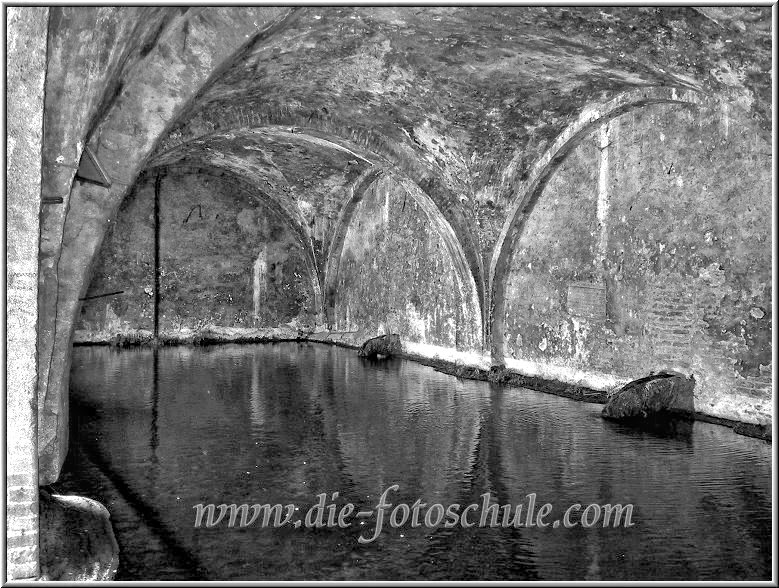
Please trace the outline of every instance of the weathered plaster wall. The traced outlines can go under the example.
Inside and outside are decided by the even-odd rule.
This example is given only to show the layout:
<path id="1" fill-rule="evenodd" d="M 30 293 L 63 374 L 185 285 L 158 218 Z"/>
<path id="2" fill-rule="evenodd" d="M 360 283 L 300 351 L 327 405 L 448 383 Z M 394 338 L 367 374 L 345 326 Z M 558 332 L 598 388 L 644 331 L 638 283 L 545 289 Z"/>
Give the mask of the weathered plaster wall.
<path id="1" fill-rule="evenodd" d="M 369 188 L 353 215 L 345 240 L 337 277 L 335 313 L 337 330 L 356 331 L 357 340 L 385 333 L 399 333 L 404 341 L 472 351 L 480 347 L 480 327 L 477 314 L 468 308 L 467 298 L 470 293 L 461 282 L 442 237 L 436 231 L 420 204 L 390 177 L 382 177 Z"/>
<path id="2" fill-rule="evenodd" d="M 592 378 L 606 384 L 647 374 L 650 370 L 668 368 L 696 374 L 695 410 L 712 415 L 758 423 L 771 421 L 771 146 L 742 112 L 725 109 L 691 109 L 668 104 L 635 109 L 593 132 L 568 156 L 547 186 L 527 222 L 512 260 L 506 301 L 504 347 L 509 367 L 531 362 L 554 371 L 591 372 Z"/>
<path id="3" fill-rule="evenodd" d="M 36 343 L 38 282 L 37 278 L 41 187 L 40 175 L 41 163 L 45 63 L 47 46 L 46 37 L 49 9 L 45 7 L 7 7 L 7 26 L 7 79 L 6 216 L 7 239 L 6 382 L 6 576 L 4 580 L 35 578 L 39 571 L 39 519 L 37 461 Z"/>
<path id="4" fill-rule="evenodd" d="M 182 144 L 151 160 L 150 165 L 156 167 L 180 166 L 217 168 L 240 178 L 273 197 L 273 201 L 302 229 L 311 245 L 318 266 L 323 266 L 332 233 L 336 225 L 343 202 L 367 174 L 376 173 L 373 164 L 345 147 L 320 136 L 311 136 L 287 127 L 266 128 L 210 134 L 207 141 L 197 140 Z"/>
<path id="5" fill-rule="evenodd" d="M 276 326 L 296 318 L 312 323 L 314 313 L 311 277 L 307 269 L 302 247 L 286 223 L 254 196 L 224 177 L 171 173 L 160 180 L 160 333 L 211 326 Z M 118 333 L 153 329 L 154 311 L 154 175 L 148 175 L 122 204 L 116 222 L 112 223 L 97 260 L 82 308 L 78 330 Z M 117 291 L 122 294 L 97 298 L 88 298 Z"/>

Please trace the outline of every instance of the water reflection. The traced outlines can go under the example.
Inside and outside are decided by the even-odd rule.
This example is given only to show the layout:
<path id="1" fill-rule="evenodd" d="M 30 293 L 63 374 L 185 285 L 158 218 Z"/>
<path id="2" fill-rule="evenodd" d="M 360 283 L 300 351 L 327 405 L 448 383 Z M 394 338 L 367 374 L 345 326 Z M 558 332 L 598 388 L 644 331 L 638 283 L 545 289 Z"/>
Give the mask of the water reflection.
<path id="1" fill-rule="evenodd" d="M 106 348 L 74 349 L 71 398 L 71 448 L 61 486 L 100 499 L 109 507 L 122 551 L 119 579 L 646 579 L 764 579 L 770 577 L 770 445 L 700 422 L 672 431 L 639 431 L 601 420 L 598 407 L 519 389 L 501 389 L 484 382 L 462 381 L 408 361 L 364 362 L 349 350 L 311 344 L 266 345 L 114 351 Z M 372 535 L 373 518 L 344 529 L 193 528 L 195 503 L 294 503 L 304 512 L 321 492 L 339 492 L 337 504 L 353 503 L 358 511 L 373 509 L 380 494 L 393 483 L 401 486 L 390 502 L 480 504 L 485 491 L 499 504 L 521 504 L 533 492 L 539 503 L 551 502 L 558 517 L 572 503 L 633 503 L 635 527 L 606 529 L 389 528 L 374 542 L 363 546 L 356 537 Z"/>

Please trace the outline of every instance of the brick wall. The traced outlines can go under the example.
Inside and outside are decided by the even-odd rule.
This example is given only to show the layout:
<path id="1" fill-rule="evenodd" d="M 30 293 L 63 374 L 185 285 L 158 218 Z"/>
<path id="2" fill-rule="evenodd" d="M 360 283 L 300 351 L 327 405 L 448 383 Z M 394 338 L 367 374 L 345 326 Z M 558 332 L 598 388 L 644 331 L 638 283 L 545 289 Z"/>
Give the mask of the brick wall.
<path id="1" fill-rule="evenodd" d="M 7 12 L 7 190 L 6 194 L 7 234 L 7 327 L 6 402 L 7 436 L 6 473 L 7 579 L 36 578 L 39 572 L 38 556 L 37 395 L 36 342 L 37 312 L 41 150 L 48 14 L 48 7 L 8 7 Z"/>
<path id="2" fill-rule="evenodd" d="M 575 371 L 582 370 L 631 379 L 665 368 L 694 374 L 696 378 L 696 410 L 715 416 L 763 424 L 772 421 L 771 360 L 771 151 L 767 139 L 744 114 L 732 109 L 689 109 L 671 105 L 654 105 L 626 113 L 583 139 L 556 171 L 529 217 L 511 262 L 507 291 L 505 342 L 506 357 Z M 603 308 L 598 311 L 582 292 L 598 292 L 604 286 Z"/>

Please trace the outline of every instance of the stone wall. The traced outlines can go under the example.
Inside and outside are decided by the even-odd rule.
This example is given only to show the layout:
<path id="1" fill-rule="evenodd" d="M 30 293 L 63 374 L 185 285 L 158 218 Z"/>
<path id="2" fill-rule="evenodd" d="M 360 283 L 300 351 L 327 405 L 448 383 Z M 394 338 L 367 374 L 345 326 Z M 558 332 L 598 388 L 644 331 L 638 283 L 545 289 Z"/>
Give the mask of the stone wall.
<path id="1" fill-rule="evenodd" d="M 449 251 L 419 203 L 391 178 L 383 177 L 374 183 L 357 207 L 348 229 L 341 256 L 337 279 L 335 316 L 337 331 L 357 331 L 356 340 L 363 340 L 379 334 L 398 333 L 403 341 L 460 350 L 479 349 L 481 334 L 476 315 L 467 308 L 468 293 L 460 283 Z"/>
<path id="2" fill-rule="evenodd" d="M 7 126 L 6 169 L 7 276 L 6 415 L 6 580 L 34 578 L 39 574 L 39 528 L 37 450 L 37 393 L 36 344 L 38 280 L 39 223 L 41 200 L 41 184 L 40 180 L 45 66 L 47 45 L 46 39 L 49 11 L 47 7 L 7 7 L 7 24 Z"/>
<path id="3" fill-rule="evenodd" d="M 201 329 L 210 325 L 233 327 L 275 326 L 296 319 L 311 322 L 315 313 L 311 279 L 301 246 L 283 219 L 247 191 L 224 178 L 173 173 L 162 178 L 160 188 L 160 293 L 159 332 Z M 105 239 L 92 273 L 92 278 L 81 308 L 79 329 L 83 331 L 121 333 L 140 329 L 153 331 L 154 311 L 154 176 L 148 176 L 123 203 Z"/>
<path id="4" fill-rule="evenodd" d="M 569 372 L 587 371 L 606 385 L 665 368 L 696 374 L 696 411 L 747 422 L 764 423 L 771 421 L 771 147 L 747 117 L 737 111 L 683 108 L 672 105 L 657 105 L 634 110 L 595 130 L 566 158 L 543 192 L 526 225 L 512 259 L 506 301 L 504 346 L 508 367 L 519 367 L 528 362 Z"/>
<path id="5" fill-rule="evenodd" d="M 279 126 L 295 136 L 303 128 L 316 145 L 322 137 L 333 138 L 348 161 L 394 166 L 433 201 L 455 235 L 451 238 L 463 251 L 486 318 L 493 284 L 485 271 L 512 195 L 557 135 L 591 105 L 639 88 L 694 88 L 710 97 L 745 106 L 765 133 L 770 129 L 771 12 L 767 7 L 710 12 L 702 10 L 532 10 L 519 16 L 507 10 L 335 10 L 323 16 L 320 10 L 268 7 L 216 8 L 72 8 L 52 9 L 47 59 L 40 70 L 46 72 L 46 135 L 42 184 L 44 197 L 61 199 L 61 206 L 46 206 L 41 215 L 38 339 L 40 482 L 55 482 L 67 449 L 69 352 L 83 296 L 102 292 L 85 292 L 96 253 L 120 205 L 151 158 L 167 148 L 221 130 L 231 134 L 197 149 L 209 153 L 209 162 L 224 166 L 229 149 L 240 150 L 243 164 L 256 145 L 235 143 L 236 128 L 252 135 L 257 128 Z M 313 175 L 305 160 L 317 150 L 297 146 L 270 166 L 277 170 L 302 170 L 296 179 L 290 176 L 291 196 L 318 189 L 333 202 L 317 209 L 311 230 L 322 262 L 326 253 L 323 237 L 336 220 L 335 208 L 342 185 L 327 178 L 355 179 L 338 157 L 321 159 L 326 165 Z M 91 146 L 113 182 L 109 190 L 72 181 L 84 145 Z M 738 380 L 746 395 L 764 389 L 767 377 L 760 361 L 737 355 L 753 379 Z M 753 330 L 747 317 L 744 324 L 722 326 L 738 340 L 765 336 L 765 329 Z M 755 321 L 771 321 L 762 306 L 748 308 Z M 175 316 L 174 326 L 186 324 L 190 316 Z M 645 31 L 664 30 L 663 39 Z M 741 155 L 752 148 L 740 142 Z M 531 33 L 516 37 L 518 27 Z M 44 41 L 24 38 L 31 46 Z M 230 315 L 213 319 L 230 322 Z"/>

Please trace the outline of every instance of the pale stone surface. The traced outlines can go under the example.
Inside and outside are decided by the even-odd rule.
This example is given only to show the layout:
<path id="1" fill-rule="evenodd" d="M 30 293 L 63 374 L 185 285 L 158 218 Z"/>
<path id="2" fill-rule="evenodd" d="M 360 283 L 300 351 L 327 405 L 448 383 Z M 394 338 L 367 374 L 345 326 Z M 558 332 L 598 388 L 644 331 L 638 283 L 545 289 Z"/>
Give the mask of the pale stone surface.
<path id="1" fill-rule="evenodd" d="M 7 176 L 6 181 L 7 247 L 7 335 L 6 358 L 7 480 L 7 579 L 30 578 L 38 574 L 38 547 L 36 537 L 38 526 L 36 420 L 36 387 L 37 383 L 35 330 L 37 325 L 37 299 L 38 229 L 41 185 L 40 178 L 46 39 L 49 9 L 41 7 L 8 7 L 7 12 Z"/>

